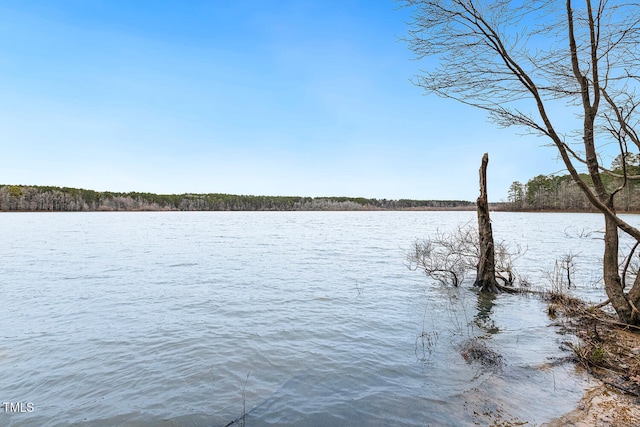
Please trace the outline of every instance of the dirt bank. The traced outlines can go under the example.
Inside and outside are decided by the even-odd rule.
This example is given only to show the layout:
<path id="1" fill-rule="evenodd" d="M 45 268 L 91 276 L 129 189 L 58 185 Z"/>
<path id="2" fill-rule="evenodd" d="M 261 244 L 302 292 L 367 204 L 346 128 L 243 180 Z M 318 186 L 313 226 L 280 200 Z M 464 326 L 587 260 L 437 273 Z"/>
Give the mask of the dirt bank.
<path id="1" fill-rule="evenodd" d="M 541 425 L 544 427 L 563 427 L 567 426 L 584 427 L 634 427 L 640 425 L 640 406 L 637 397 L 630 396 L 622 393 L 614 388 L 602 384 L 587 392 L 575 410 L 551 422 Z"/>
<path id="2" fill-rule="evenodd" d="M 578 300 L 562 295 L 552 295 L 549 299 L 549 315 L 556 318 L 556 323 L 564 331 L 575 335 L 581 340 L 578 344 L 566 342 L 566 346 L 572 350 L 577 362 L 585 367 L 590 374 L 598 380 L 599 384 L 587 392 L 575 410 L 549 423 L 543 425 L 548 427 L 571 426 L 603 426 L 622 427 L 640 426 L 640 329 L 618 323 L 612 314 L 599 308 L 590 306 Z"/>

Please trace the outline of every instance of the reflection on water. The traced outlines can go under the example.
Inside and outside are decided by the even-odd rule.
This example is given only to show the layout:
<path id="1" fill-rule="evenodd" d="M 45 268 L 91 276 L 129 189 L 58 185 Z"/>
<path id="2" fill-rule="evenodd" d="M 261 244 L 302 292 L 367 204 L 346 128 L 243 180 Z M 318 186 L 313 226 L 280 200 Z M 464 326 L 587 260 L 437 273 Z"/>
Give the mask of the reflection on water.
<path id="1" fill-rule="evenodd" d="M 474 318 L 474 322 L 480 329 L 488 334 L 495 334 L 499 332 L 499 329 L 491 317 L 491 316 L 497 295 L 486 293 L 478 293 L 477 306 L 477 312 Z"/>
<path id="2" fill-rule="evenodd" d="M 542 302 L 535 298 L 508 294 L 486 297 L 465 286 L 455 289 L 429 282 L 425 276 L 404 267 L 405 252 L 416 238 L 474 220 L 474 212 L 342 212 L 1 214 L 0 274 L 4 291 L 0 323 L 5 326 L 0 341 L 0 400 L 34 403 L 33 413 L 0 413 L 0 425 L 35 425 L 224 426 L 243 417 L 247 425 L 470 425 L 522 421 L 534 426 L 572 409 L 588 383 L 570 364 L 541 369 L 550 360 L 561 357 L 560 338 L 549 325 Z M 576 222 L 593 231 L 602 228 L 599 215 L 496 213 L 493 217 L 495 237 L 528 246 L 516 265 L 530 283 L 543 286 L 556 258 L 579 247 L 574 281 L 578 295 L 596 301 L 603 292 L 593 284 L 601 241 L 595 238 L 568 238 L 565 230 Z M 500 369 L 488 369 L 480 363 L 465 363 L 460 346 L 474 337 L 503 360 Z"/>

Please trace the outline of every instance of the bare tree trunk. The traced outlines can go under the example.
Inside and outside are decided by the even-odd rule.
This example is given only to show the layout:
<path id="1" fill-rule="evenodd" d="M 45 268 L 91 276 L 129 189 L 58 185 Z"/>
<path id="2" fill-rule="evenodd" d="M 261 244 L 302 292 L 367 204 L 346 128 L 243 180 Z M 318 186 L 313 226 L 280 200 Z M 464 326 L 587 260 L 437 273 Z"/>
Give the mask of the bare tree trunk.
<path id="1" fill-rule="evenodd" d="M 619 247 L 618 228 L 615 222 L 607 216 L 605 216 L 605 222 L 606 226 L 604 240 L 605 246 L 603 260 L 603 269 L 605 289 L 608 297 L 620 320 L 625 323 L 634 324 L 640 324 L 640 319 L 636 307 L 638 296 L 637 278 L 632 289 L 627 297 L 624 292 L 624 287 L 621 281 L 618 260 Z"/>
<path id="2" fill-rule="evenodd" d="M 477 200 L 478 232 L 479 232 L 479 260 L 477 268 L 477 276 L 474 285 L 480 287 L 481 292 L 489 292 L 496 293 L 500 292 L 495 275 L 495 264 L 494 243 L 488 205 L 486 173 L 488 162 L 488 154 L 484 153 L 479 173 L 480 179 L 480 194 Z"/>

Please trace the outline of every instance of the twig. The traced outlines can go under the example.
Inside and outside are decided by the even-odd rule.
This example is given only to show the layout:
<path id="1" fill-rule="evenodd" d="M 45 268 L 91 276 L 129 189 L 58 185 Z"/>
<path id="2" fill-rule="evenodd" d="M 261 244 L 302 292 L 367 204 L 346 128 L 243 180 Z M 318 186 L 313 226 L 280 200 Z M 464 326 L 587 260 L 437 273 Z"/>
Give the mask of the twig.
<path id="1" fill-rule="evenodd" d="M 637 248 L 640 243 L 640 241 L 635 243 L 633 247 L 630 251 L 627 257 L 622 273 L 621 281 L 623 290 L 626 286 L 626 275 L 627 271 L 632 259 L 633 254 Z"/>
<path id="2" fill-rule="evenodd" d="M 592 307 L 595 309 L 599 309 L 609 304 L 610 303 L 610 299 L 608 299 Z"/>
<path id="3" fill-rule="evenodd" d="M 640 393 L 623 386 L 606 380 L 602 380 L 604 384 L 619 390 L 629 395 L 636 397 L 640 397 Z"/>
<path id="4" fill-rule="evenodd" d="M 584 309 L 577 309 L 583 314 L 594 319 L 610 324 L 619 326 L 623 328 L 633 329 L 640 332 L 640 326 L 638 326 L 622 322 L 617 321 L 615 320 L 597 316 Z"/>

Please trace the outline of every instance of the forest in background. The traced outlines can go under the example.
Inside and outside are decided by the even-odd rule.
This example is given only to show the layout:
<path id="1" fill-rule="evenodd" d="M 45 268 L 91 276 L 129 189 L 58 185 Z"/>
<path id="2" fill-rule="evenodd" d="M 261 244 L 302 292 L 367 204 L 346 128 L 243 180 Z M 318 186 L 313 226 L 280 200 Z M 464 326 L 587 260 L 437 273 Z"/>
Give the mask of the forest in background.
<path id="1" fill-rule="evenodd" d="M 448 201 L 432 200 L 415 200 L 403 199 L 397 200 L 337 197 L 258 196 L 222 194 L 218 193 L 204 194 L 161 195 L 157 194 L 133 192 L 126 193 L 106 192 L 64 187 L 9 185 L 0 185 L 0 211 L 293 211 L 304 210 L 308 211 L 337 210 L 422 210 L 431 209 L 436 210 L 475 209 L 475 202 L 452 200 Z"/>
<path id="2" fill-rule="evenodd" d="M 595 211 L 581 190 L 569 175 L 553 175 L 539 175 L 531 179 L 525 185 L 517 181 L 511 184 L 508 194 L 508 204 L 500 208 L 508 210 Z M 622 212 L 640 212 L 640 179 L 631 179 L 640 176 L 640 156 L 629 154 L 626 159 L 625 167 L 629 179 L 623 187 L 623 180 L 619 176 L 623 175 L 621 157 L 620 155 L 612 162 L 610 174 L 602 174 L 603 182 L 608 191 L 612 192 L 616 189 L 622 187 L 614 196 L 616 210 Z M 581 174 L 582 179 L 588 183 L 592 183 L 588 174 Z"/>
<path id="3" fill-rule="evenodd" d="M 475 201 L 448 200 L 372 199 L 357 197 L 319 197 L 235 195 L 218 193 L 200 194 L 179 194 L 163 195 L 151 193 L 130 192 L 126 193 L 104 192 L 66 187 L 11 185 L 0 185 L 0 211 L 283 211 L 374 210 L 475 210 Z M 521 211 L 594 211 L 593 207 L 569 175 L 551 175 L 537 175 L 524 184 L 517 181 L 511 184 L 506 203 L 491 203 L 492 210 Z M 628 177 L 640 177 L 640 156 L 628 154 L 624 166 L 620 155 L 612 163 L 609 173 L 601 176 L 608 191 L 621 188 L 615 195 L 615 206 L 619 212 L 640 212 L 640 179 L 629 179 L 624 187 L 621 176 L 625 167 Z M 590 178 L 586 174 L 581 177 L 589 184 Z"/>

